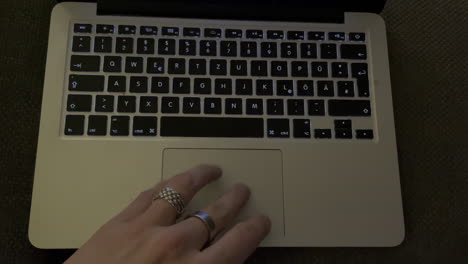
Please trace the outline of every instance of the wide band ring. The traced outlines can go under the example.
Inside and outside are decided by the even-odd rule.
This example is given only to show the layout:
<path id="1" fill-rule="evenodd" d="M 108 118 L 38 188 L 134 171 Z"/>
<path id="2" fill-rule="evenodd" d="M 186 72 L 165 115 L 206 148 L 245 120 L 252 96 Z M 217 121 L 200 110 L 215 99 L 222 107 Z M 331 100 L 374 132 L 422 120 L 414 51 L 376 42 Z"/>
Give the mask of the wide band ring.
<path id="1" fill-rule="evenodd" d="M 153 202 L 159 199 L 165 200 L 166 201 L 176 209 L 177 215 L 178 216 L 182 215 L 185 209 L 185 205 L 184 201 L 182 197 L 178 192 L 173 189 L 169 187 L 164 187 L 158 194 L 153 197 Z"/>
<path id="2" fill-rule="evenodd" d="M 211 217 L 207 214 L 201 211 L 197 211 L 197 212 L 191 214 L 186 217 L 186 219 L 193 217 L 198 219 L 203 222 L 208 232 L 208 237 L 207 244 L 209 244 L 212 240 L 212 234 L 215 230 L 216 226 L 215 223 Z"/>

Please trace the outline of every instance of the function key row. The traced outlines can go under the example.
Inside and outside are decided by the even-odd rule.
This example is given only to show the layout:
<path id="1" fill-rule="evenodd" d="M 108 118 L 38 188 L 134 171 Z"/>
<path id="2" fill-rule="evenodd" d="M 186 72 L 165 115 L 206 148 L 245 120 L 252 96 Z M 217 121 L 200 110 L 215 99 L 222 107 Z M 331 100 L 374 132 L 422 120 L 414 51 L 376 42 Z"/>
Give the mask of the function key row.
<path id="1" fill-rule="evenodd" d="M 344 32 L 336 32 L 310 31 L 311 32 L 299 31 L 267 30 L 265 35 L 263 30 L 255 29 L 249 29 L 245 30 L 228 28 L 224 30 L 224 38 L 237 38 L 262 39 L 266 36 L 267 39 L 280 40 L 286 39 L 291 40 L 306 40 L 323 41 L 327 40 L 334 41 L 366 41 L 366 34 L 361 32 L 352 32 L 347 34 Z M 202 30 L 201 28 L 183 28 L 181 31 L 179 27 L 161 27 L 161 35 L 166 36 L 178 36 L 182 35 L 186 37 L 201 37 L 203 32 L 203 36 L 209 38 L 219 38 L 223 37 L 221 28 L 206 28 Z M 119 35 L 134 35 L 138 33 L 138 27 L 133 25 L 120 25 L 116 28 Z M 96 27 L 96 34 L 115 34 L 115 25 L 99 24 Z M 93 25 L 89 24 L 74 24 L 74 33 L 93 33 Z M 158 27 L 154 26 L 141 26 L 139 29 L 139 35 L 158 35 Z"/>

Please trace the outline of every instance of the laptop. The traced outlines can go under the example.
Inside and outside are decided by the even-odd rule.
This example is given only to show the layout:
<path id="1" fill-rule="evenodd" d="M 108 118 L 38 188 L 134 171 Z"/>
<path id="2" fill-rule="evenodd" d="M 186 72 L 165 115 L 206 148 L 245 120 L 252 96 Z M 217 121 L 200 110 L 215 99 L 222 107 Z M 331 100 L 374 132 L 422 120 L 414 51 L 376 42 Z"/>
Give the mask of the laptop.
<path id="1" fill-rule="evenodd" d="M 384 0 L 375 1 L 371 4 L 360 0 L 311 1 L 294 0 L 284 1 L 138 0 L 102 0 L 95 2 L 65 1 L 57 4 L 52 13 L 38 147 L 29 228 L 30 242 L 38 248 L 76 248 L 81 246 L 99 227 L 129 204 L 139 193 L 161 181 L 201 163 L 220 166 L 224 173 L 222 179 L 207 186 L 189 205 L 187 212 L 203 208 L 234 183 L 243 182 L 252 188 L 252 198 L 238 220 L 260 213 L 271 216 L 273 229 L 261 246 L 266 247 L 389 247 L 399 245 L 404 238 L 404 223 L 397 154 L 385 24 L 379 15 L 385 4 Z"/>

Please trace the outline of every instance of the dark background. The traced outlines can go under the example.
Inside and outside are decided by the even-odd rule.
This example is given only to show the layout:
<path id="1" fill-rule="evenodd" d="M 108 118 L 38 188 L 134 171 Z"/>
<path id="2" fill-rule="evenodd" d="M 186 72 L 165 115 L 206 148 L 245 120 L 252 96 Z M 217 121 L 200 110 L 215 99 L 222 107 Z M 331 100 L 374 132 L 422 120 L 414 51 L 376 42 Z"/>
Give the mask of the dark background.
<path id="1" fill-rule="evenodd" d="M 394 248 L 297 248 L 259 249 L 247 263 L 413 263 L 468 263 L 468 53 L 468 0 L 390 0 L 382 14 L 387 22 L 399 156 L 406 225 L 406 240 L 401 246 Z M 72 251 L 54 250 L 50 251 L 34 249 L 28 242 L 27 231 L 39 122 L 50 14 L 54 0 L 1 0 L 0 5 L 0 263 L 62 263 Z"/>

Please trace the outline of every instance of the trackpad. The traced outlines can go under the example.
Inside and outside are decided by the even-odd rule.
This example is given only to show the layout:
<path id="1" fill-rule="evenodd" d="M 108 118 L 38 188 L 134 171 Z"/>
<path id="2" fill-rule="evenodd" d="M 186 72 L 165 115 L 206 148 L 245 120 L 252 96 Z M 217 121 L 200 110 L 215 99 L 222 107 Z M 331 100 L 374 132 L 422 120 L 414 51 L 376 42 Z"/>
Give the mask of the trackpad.
<path id="1" fill-rule="evenodd" d="M 219 197 L 226 190 L 232 185 L 238 183 L 243 183 L 249 186 L 251 190 L 251 196 L 249 202 L 237 220 L 244 220 L 251 216 L 262 214 L 268 215 L 272 221 L 272 230 L 265 242 L 278 240 L 284 237 L 283 187 L 282 170 L 282 155 L 280 150 L 234 150 L 212 149 L 165 149 L 163 157 L 163 180 L 182 172 L 199 164 L 209 164 L 216 165 L 222 168 L 223 172 L 223 176 L 217 181 L 212 183 L 201 191 L 197 195 L 188 206 L 187 212 L 200 210 Z"/>

